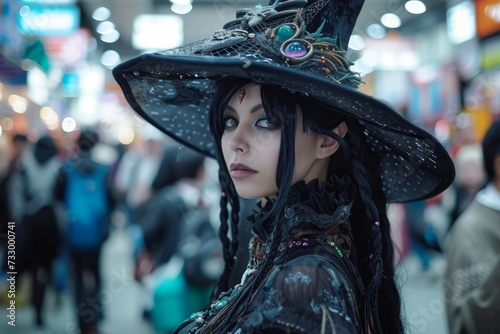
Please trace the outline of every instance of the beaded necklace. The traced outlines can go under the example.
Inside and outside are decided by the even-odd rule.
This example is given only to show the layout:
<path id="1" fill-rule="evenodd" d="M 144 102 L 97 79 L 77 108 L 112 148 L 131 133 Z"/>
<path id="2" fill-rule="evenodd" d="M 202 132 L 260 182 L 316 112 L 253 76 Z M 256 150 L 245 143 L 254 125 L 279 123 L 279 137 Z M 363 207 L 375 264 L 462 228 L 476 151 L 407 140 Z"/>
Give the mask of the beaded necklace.
<path id="1" fill-rule="evenodd" d="M 219 321 L 231 310 L 232 304 L 243 289 L 251 285 L 259 266 L 266 257 L 270 250 L 269 245 L 264 245 L 258 237 L 254 236 L 251 241 L 251 257 L 248 265 L 241 282 L 225 292 L 220 293 L 216 300 L 212 302 L 210 306 L 203 311 L 193 313 L 189 319 L 190 321 L 194 322 L 194 327 L 187 333 L 192 334 L 198 334 L 205 333 L 206 330 L 217 326 Z M 306 248 L 313 247 L 317 245 L 327 245 L 335 249 L 340 258 L 347 260 L 349 257 L 349 248 L 347 248 L 348 242 L 344 241 L 343 238 L 339 238 L 334 235 L 329 235 L 320 237 L 308 238 L 303 237 L 292 239 L 287 242 L 281 242 L 278 247 L 278 255 L 275 261 L 278 261 L 288 248 L 288 250 L 299 248 Z"/>

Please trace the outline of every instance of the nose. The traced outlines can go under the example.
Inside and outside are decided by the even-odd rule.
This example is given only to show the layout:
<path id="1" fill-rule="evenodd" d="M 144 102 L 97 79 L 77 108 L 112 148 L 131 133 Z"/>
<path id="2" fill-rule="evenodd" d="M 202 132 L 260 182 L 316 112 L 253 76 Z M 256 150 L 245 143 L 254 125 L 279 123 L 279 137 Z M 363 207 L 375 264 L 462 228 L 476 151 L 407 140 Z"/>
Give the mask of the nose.
<path id="1" fill-rule="evenodd" d="M 243 126 L 239 125 L 233 132 L 229 142 L 229 145 L 230 149 L 236 152 L 245 153 L 243 152 L 248 152 L 249 149 L 248 134 L 245 130 Z"/>

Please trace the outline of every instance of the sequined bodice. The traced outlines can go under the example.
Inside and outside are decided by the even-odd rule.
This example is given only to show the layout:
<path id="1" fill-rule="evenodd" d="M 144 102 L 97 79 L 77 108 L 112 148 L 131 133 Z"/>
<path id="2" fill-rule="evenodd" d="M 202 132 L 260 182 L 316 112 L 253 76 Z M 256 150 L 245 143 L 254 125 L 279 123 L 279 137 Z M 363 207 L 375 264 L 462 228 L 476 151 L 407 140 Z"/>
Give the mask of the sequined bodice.
<path id="1" fill-rule="evenodd" d="M 319 184 L 300 184 L 295 186 L 290 196 L 291 200 L 281 221 L 268 222 L 260 219 L 270 207 L 264 207 L 249 218 L 256 234 L 251 243 L 251 257 L 248 268 L 240 284 L 219 296 L 206 311 L 194 314 L 189 323 L 178 333 L 301 333 L 315 333 L 320 331 L 343 333 L 360 333 L 359 295 L 354 283 L 355 279 L 349 257 L 351 248 L 350 226 L 347 220 L 351 203 L 349 196 L 350 183 L 348 179 L 336 179 L 332 184 L 326 185 L 318 191 L 313 191 L 311 187 L 318 189 Z M 264 278 L 256 284 L 252 284 L 269 254 L 273 228 L 276 223 L 285 224 L 290 237 L 280 242 L 275 256 L 271 262 L 270 269 L 265 272 Z"/>

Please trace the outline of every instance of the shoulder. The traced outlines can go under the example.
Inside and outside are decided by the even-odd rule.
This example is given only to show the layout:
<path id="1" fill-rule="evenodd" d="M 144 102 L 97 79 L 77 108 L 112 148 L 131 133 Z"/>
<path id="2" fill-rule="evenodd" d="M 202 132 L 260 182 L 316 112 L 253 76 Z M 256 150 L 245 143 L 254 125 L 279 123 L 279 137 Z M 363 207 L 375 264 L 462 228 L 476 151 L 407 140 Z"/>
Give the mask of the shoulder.
<path id="1" fill-rule="evenodd" d="M 281 289 L 296 288 L 301 285 L 310 289 L 300 291 L 303 293 L 310 293 L 314 294 L 323 290 L 337 290 L 335 292 L 353 290 L 352 285 L 348 278 L 345 266 L 343 264 L 341 259 L 318 254 L 305 254 L 294 258 L 274 268 L 269 277 L 268 284 L 279 285 Z"/>
<path id="2" fill-rule="evenodd" d="M 461 235 L 465 236 L 470 239 L 476 236 L 480 236 L 485 233 L 489 233 L 490 227 L 493 223 L 495 227 L 497 224 L 496 222 L 492 221 L 491 216 L 492 210 L 483 205 L 476 200 L 474 200 L 466 210 L 462 214 L 457 220 L 454 225 L 450 234 L 454 237 L 458 237 Z"/>
<path id="3" fill-rule="evenodd" d="M 500 238 L 500 230 L 498 227 L 498 220 L 500 216 L 491 209 L 483 205 L 475 200 L 463 213 L 457 220 L 450 231 L 446 246 L 446 255 L 449 263 L 456 261 L 462 263 L 467 259 L 471 262 L 477 261 L 477 257 L 479 253 L 490 252 L 496 252 L 499 250 Z M 470 251 L 475 249 L 475 253 Z"/>
<path id="4" fill-rule="evenodd" d="M 359 309 L 358 300 L 353 288 L 347 277 L 337 265 L 326 256 L 314 253 L 310 253 L 298 256 L 272 269 L 264 284 L 262 298 L 257 298 L 259 305 L 248 319 L 248 325 L 261 328 L 272 329 L 276 332 L 285 332 L 277 329 L 295 333 L 299 328 L 303 332 L 319 332 L 322 328 L 328 332 L 347 333 L 358 332 L 359 324 Z"/>

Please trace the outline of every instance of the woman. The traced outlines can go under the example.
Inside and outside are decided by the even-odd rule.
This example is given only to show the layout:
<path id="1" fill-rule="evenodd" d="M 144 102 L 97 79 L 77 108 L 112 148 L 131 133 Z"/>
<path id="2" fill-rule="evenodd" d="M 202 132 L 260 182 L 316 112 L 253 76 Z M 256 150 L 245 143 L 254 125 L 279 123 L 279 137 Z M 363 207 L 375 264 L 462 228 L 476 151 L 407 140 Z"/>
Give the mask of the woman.
<path id="1" fill-rule="evenodd" d="M 399 296 L 394 280 L 393 249 L 385 205 L 389 202 L 402 202 L 432 197 L 447 188 L 454 178 L 453 166 L 444 148 L 428 133 L 414 126 L 384 104 L 354 90 L 360 83 L 360 77 L 350 70 L 351 63 L 344 58 L 347 43 L 363 1 L 287 0 L 238 11 L 236 20 L 228 23 L 208 39 L 175 49 L 136 58 L 114 68 L 114 74 L 128 101 L 141 116 L 176 140 L 205 154 L 216 158 L 220 166 L 219 177 L 222 190 L 220 235 L 224 248 L 226 267 L 213 294 L 211 305 L 184 322 L 176 333 L 403 333 Z M 239 197 L 260 199 L 260 209 L 248 219 L 255 235 L 250 244 L 250 262 L 240 284 L 230 288 L 227 283 L 233 267 L 238 246 L 239 212 Z"/>
<path id="2" fill-rule="evenodd" d="M 60 163 L 56 144 L 50 135 L 42 135 L 34 145 L 33 151 L 26 155 L 21 162 L 21 172 L 17 186 L 19 199 L 16 204 L 23 213 L 20 225 L 25 229 L 26 237 L 26 244 L 21 243 L 18 247 L 26 258 L 26 269 L 30 272 L 31 282 L 31 302 L 35 311 L 35 322 L 38 327 L 44 324 L 43 309 L 46 289 L 51 279 L 53 264 L 60 247 L 60 233 L 58 217 L 58 208 L 53 194 L 56 185 Z"/>

